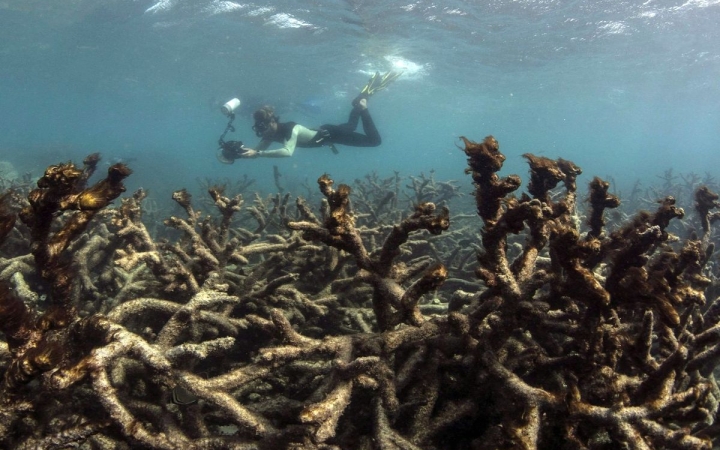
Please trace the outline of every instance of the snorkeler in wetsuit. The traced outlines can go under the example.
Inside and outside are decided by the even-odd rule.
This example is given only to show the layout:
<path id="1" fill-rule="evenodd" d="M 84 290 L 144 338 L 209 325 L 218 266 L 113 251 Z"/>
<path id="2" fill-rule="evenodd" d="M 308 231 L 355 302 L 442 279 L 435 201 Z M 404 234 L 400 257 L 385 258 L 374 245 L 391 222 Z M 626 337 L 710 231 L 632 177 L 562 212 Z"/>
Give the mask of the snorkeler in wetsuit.
<path id="1" fill-rule="evenodd" d="M 243 147 L 234 151 L 223 151 L 219 157 L 221 161 L 230 164 L 237 158 L 276 157 L 292 157 L 296 147 L 309 148 L 328 146 L 337 154 L 336 144 L 358 147 L 375 147 L 381 145 L 381 137 L 367 108 L 367 98 L 376 92 L 384 88 L 401 74 L 390 72 L 382 76 L 377 72 L 353 101 L 353 108 L 346 123 L 338 125 L 327 124 L 321 126 L 317 129 L 310 129 L 294 122 L 280 122 L 272 107 L 266 106 L 259 109 L 253 114 L 254 120 L 253 130 L 261 140 L 256 148 Z M 280 143 L 282 147 L 268 150 L 274 141 Z M 359 122 L 362 122 L 364 134 L 356 132 Z"/>

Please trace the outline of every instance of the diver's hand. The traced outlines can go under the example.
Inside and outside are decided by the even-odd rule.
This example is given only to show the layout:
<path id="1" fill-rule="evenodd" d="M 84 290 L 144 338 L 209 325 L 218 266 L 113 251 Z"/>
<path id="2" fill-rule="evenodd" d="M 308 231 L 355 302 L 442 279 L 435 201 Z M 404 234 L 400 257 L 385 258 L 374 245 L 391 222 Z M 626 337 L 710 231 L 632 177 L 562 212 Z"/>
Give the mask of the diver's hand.
<path id="1" fill-rule="evenodd" d="M 244 147 L 243 147 L 242 151 L 239 155 L 240 158 L 255 158 L 259 156 L 259 152 L 256 150 L 250 148 Z"/>

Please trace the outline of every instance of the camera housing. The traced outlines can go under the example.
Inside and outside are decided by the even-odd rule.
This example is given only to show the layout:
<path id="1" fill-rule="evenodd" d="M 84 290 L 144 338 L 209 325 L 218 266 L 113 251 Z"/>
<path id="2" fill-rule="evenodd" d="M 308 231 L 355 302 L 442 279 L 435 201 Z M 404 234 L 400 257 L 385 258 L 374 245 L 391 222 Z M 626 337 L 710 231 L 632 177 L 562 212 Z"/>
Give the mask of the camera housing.
<path id="1" fill-rule="evenodd" d="M 217 159 L 221 162 L 225 164 L 233 164 L 236 159 L 240 158 L 240 157 L 244 151 L 244 146 L 242 141 L 227 141 L 221 140 L 219 143 L 219 148 L 216 154 Z"/>

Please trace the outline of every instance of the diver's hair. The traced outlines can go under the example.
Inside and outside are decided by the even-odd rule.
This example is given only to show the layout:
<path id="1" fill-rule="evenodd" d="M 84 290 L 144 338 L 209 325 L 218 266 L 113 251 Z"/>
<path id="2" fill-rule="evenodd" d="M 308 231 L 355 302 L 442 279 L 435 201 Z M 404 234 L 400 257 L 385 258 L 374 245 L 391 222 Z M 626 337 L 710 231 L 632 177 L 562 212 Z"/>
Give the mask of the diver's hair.
<path id="1" fill-rule="evenodd" d="M 279 121 L 279 117 L 275 115 L 273 106 L 266 105 L 255 111 L 253 115 L 254 121 L 257 123 L 265 123 L 270 122 L 273 118 L 276 122 Z"/>

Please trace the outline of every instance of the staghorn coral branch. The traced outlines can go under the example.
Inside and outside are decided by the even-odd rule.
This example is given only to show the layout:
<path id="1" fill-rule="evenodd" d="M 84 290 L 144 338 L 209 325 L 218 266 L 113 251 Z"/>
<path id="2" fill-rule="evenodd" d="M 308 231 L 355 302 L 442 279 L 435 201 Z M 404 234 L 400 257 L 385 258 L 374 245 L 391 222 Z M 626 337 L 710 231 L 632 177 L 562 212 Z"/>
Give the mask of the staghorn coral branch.
<path id="1" fill-rule="evenodd" d="M 448 229 L 450 225 L 449 213 L 449 209 L 444 207 L 438 215 L 434 215 L 435 209 L 435 205 L 431 203 L 425 203 L 417 206 L 414 213 L 398 225 L 393 227 L 392 231 L 385 240 L 376 263 L 374 271 L 383 276 L 388 276 L 391 269 L 393 260 L 399 255 L 401 245 L 407 242 L 409 235 L 414 232 L 420 230 L 427 230 L 432 234 L 437 235 Z"/>
<path id="2" fill-rule="evenodd" d="M 26 276 L 34 272 L 34 267 L 31 265 L 35 258 L 30 254 L 26 255 L 20 256 L 14 258 L 6 259 L 0 259 L 0 280 L 6 280 L 15 274 L 19 273 Z"/>
<path id="3" fill-rule="evenodd" d="M 66 321 L 71 313 L 70 306 L 64 302 L 69 300 L 70 280 L 66 262 L 60 261 L 65 249 L 83 232 L 94 215 L 126 190 L 121 181 L 132 173 L 130 169 L 120 163 L 109 167 L 107 177 L 91 187 L 76 193 L 85 184 L 86 176 L 71 163 L 49 167 L 42 178 L 37 181 L 38 188 L 32 191 L 28 196 L 29 206 L 23 209 L 20 215 L 21 220 L 30 227 L 34 243 L 33 252 L 40 275 L 51 284 L 51 300 L 58 303 L 60 309 L 68 310 L 66 315 L 51 320 Z M 62 227 L 55 232 L 51 231 L 54 215 L 65 211 L 74 211 Z"/>
<path id="4" fill-rule="evenodd" d="M 608 208 L 617 208 L 620 204 L 619 198 L 607 192 L 611 184 L 595 176 L 590 184 L 590 203 L 591 207 L 588 222 L 590 229 L 588 232 L 588 238 L 601 238 L 602 230 L 605 225 L 604 214 L 604 210 Z"/>
<path id="5" fill-rule="evenodd" d="M 211 404 L 216 406 L 226 412 L 236 425 L 248 431 L 255 437 L 262 437 L 277 432 L 270 422 L 258 415 L 253 413 L 236 401 L 231 395 L 217 390 L 208 389 L 206 381 L 190 373 L 184 372 L 179 372 L 179 380 L 188 391 L 197 397 Z"/>
<path id="6" fill-rule="evenodd" d="M 9 192 L 4 194 L 0 195 L 0 245 L 4 242 L 6 238 L 14 228 L 17 217 L 11 209 L 9 204 L 10 202 L 11 193 Z"/>
<path id="7" fill-rule="evenodd" d="M 162 347 L 174 346 L 180 335 L 189 325 L 194 318 L 193 316 L 202 308 L 210 308 L 227 303 L 233 303 L 238 301 L 237 297 L 206 290 L 202 290 L 193 296 L 191 300 L 181 307 L 176 310 L 172 316 L 158 333 L 158 337 L 155 344 Z"/>
<path id="8" fill-rule="evenodd" d="M 320 190 L 326 198 L 328 207 L 323 225 L 307 221 L 286 223 L 290 229 L 303 231 L 305 239 L 318 240 L 328 245 L 352 253 L 361 272 L 357 275 L 359 279 L 372 285 L 374 289 L 373 300 L 373 308 L 381 330 L 388 330 L 403 322 L 408 322 L 417 326 L 422 323 L 422 316 L 417 307 L 420 297 L 427 292 L 436 288 L 447 278 L 447 270 L 442 266 L 437 266 L 425 274 L 423 278 L 406 291 L 397 282 L 403 278 L 402 273 L 398 273 L 394 260 L 400 253 L 399 247 L 406 242 L 410 233 L 423 229 L 437 236 L 449 227 L 449 210 L 445 208 L 435 216 L 435 205 L 430 202 L 416 206 L 415 213 L 393 228 L 377 256 L 371 256 L 364 246 L 361 235 L 354 226 L 355 220 L 350 211 L 349 204 L 350 187 L 342 184 L 336 191 L 332 187 L 334 183 L 330 176 L 324 175 L 318 179 Z"/>

